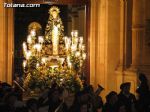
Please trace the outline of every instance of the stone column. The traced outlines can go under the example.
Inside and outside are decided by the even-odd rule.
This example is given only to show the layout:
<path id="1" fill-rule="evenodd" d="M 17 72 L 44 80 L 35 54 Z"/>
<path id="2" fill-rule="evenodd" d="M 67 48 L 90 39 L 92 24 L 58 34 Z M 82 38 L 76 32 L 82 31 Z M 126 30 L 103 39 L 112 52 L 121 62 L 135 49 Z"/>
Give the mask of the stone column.
<path id="1" fill-rule="evenodd" d="M 118 67 L 116 68 L 117 80 L 117 92 L 121 91 L 120 90 L 120 84 L 123 83 L 124 79 L 125 62 L 126 55 L 124 54 L 126 54 L 125 51 L 126 47 L 125 49 L 126 45 L 124 44 L 126 44 L 127 32 L 127 0 L 120 0 L 120 57 L 119 62 L 120 60 Z"/>
<path id="2" fill-rule="evenodd" d="M 138 72 L 139 68 L 142 63 L 141 64 L 142 59 L 142 55 L 143 39 L 145 35 L 145 26 L 144 28 L 145 20 L 145 0 L 133 0 L 132 5 L 132 63 L 130 69 L 129 69 L 125 71 L 124 72 L 124 80 L 122 81 L 127 82 L 131 82 L 131 91 L 132 93 L 136 93 L 136 90 L 138 82 Z"/>
<path id="3" fill-rule="evenodd" d="M 4 0 L 1 0 L 0 3 L 0 30 L 1 28 L 0 33 L 0 81 L 6 81 L 6 73 L 5 68 L 6 70 L 5 65 L 5 53 L 4 55 L 5 51 L 5 47 L 4 49 L 5 45 L 5 34 L 6 36 L 5 31 L 5 20 L 6 22 L 5 17 L 5 10 L 3 4 Z"/>
<path id="4" fill-rule="evenodd" d="M 108 10 L 108 4 L 107 0 L 101 0 L 103 1 L 97 0 L 91 0 L 91 10 L 90 27 L 90 84 L 92 84 L 96 90 L 97 86 L 97 84 L 99 84 L 105 88 L 105 92 L 104 90 L 101 95 L 103 98 L 108 93 L 107 78 L 107 46 L 108 40 L 107 42 L 108 36 L 107 34 L 108 30 Z"/>
<path id="5" fill-rule="evenodd" d="M 143 39 L 145 35 L 145 26 L 144 28 L 145 22 L 145 0 L 133 0 L 133 5 L 132 20 L 132 63 L 131 68 L 136 69 L 134 70 L 139 69 L 137 68 L 141 65 L 142 55 Z"/>
<path id="6" fill-rule="evenodd" d="M 12 3 L 12 0 L 1 0 L 0 3 L 0 30 L 1 28 L 0 33 L 0 81 L 7 82 L 11 84 L 12 82 L 12 74 L 13 68 L 12 64 L 13 58 L 13 43 L 14 45 L 13 40 L 14 36 L 13 32 L 14 32 L 13 26 L 14 28 L 13 21 L 13 8 L 5 8 L 3 4 L 4 2 L 11 3 Z"/>

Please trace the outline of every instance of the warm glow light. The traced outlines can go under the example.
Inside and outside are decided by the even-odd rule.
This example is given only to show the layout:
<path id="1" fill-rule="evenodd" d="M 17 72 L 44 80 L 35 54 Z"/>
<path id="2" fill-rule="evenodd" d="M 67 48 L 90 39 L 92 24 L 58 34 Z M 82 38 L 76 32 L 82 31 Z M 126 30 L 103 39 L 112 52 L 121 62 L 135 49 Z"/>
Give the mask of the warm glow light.
<path id="1" fill-rule="evenodd" d="M 74 43 L 71 47 L 72 52 L 76 51 L 77 47 Z"/>
<path id="2" fill-rule="evenodd" d="M 35 44 L 34 46 L 34 50 L 35 48 L 39 53 L 41 51 L 42 47 L 40 44 Z"/>
<path id="3" fill-rule="evenodd" d="M 70 48 L 71 42 L 71 38 L 68 37 L 67 42 L 67 43 Z"/>
<path id="4" fill-rule="evenodd" d="M 67 44 L 68 38 L 66 35 L 64 38 L 65 44 Z"/>
<path id="5" fill-rule="evenodd" d="M 82 45 L 83 41 L 83 37 L 80 37 L 80 42 Z"/>
<path id="6" fill-rule="evenodd" d="M 61 65 L 62 65 L 65 59 L 64 58 L 60 58 L 60 61 Z"/>
<path id="7" fill-rule="evenodd" d="M 72 63 L 70 62 L 69 61 L 68 66 L 71 70 L 72 66 Z"/>
<path id="8" fill-rule="evenodd" d="M 82 49 L 84 52 L 85 48 L 85 45 L 82 45 Z"/>
<path id="9" fill-rule="evenodd" d="M 45 42 L 44 41 L 43 36 L 39 36 L 38 38 L 38 42 L 41 43 Z"/>
<path id="10" fill-rule="evenodd" d="M 74 37 L 78 37 L 78 32 L 79 31 L 75 30 L 71 32 L 71 36 Z"/>
<path id="11" fill-rule="evenodd" d="M 86 53 L 83 53 L 82 56 L 82 57 L 85 61 L 86 57 Z"/>
<path id="12" fill-rule="evenodd" d="M 26 42 L 23 42 L 23 49 L 25 53 L 27 51 L 27 47 Z"/>
<path id="13" fill-rule="evenodd" d="M 77 45 L 78 41 L 78 38 L 75 38 L 75 42 Z"/>
<path id="14" fill-rule="evenodd" d="M 40 65 L 38 62 L 36 65 L 36 67 L 37 69 Z"/>
<path id="15" fill-rule="evenodd" d="M 44 56 L 41 60 L 44 65 L 46 62 L 46 58 Z"/>
<path id="16" fill-rule="evenodd" d="M 45 29 L 45 33 L 43 36 L 39 34 L 42 30 L 41 24 L 34 22 L 34 24 L 29 25 L 28 29 L 29 33 L 26 40 L 26 44 L 25 41 L 22 46 L 23 46 L 23 54 L 25 58 L 25 59 L 22 64 L 24 72 L 26 76 L 24 82 L 24 87 L 28 88 L 32 90 L 33 89 L 43 90 L 48 87 L 52 86 L 53 82 L 57 82 L 58 86 L 63 86 L 64 90 L 65 89 L 64 85 L 68 85 L 68 80 L 69 82 L 69 89 L 77 91 L 76 90 L 76 88 L 74 84 L 78 83 L 80 87 L 80 90 L 82 90 L 83 86 L 80 79 L 78 75 L 82 74 L 84 71 L 83 72 L 84 66 L 84 62 L 86 58 L 85 47 L 83 37 L 79 37 L 78 35 L 78 31 L 77 30 L 73 30 L 70 37 L 64 36 L 66 37 L 63 37 L 64 33 L 64 27 L 62 23 L 61 19 L 59 16 L 59 8 L 57 13 L 57 7 L 53 7 L 53 8 L 49 10 L 50 15 Z M 29 88 L 34 84 L 36 85 L 37 83 L 40 84 L 39 87 L 33 88 Z M 35 76 L 38 80 L 32 80 Z M 34 82 L 30 84 L 31 80 L 32 81 Z M 38 83 L 40 82 L 45 82 L 43 83 Z"/>
<path id="17" fill-rule="evenodd" d="M 31 35 L 28 35 L 27 39 L 27 43 L 31 44 L 32 43 L 32 39 Z"/>
<path id="18" fill-rule="evenodd" d="M 71 35 L 73 38 L 74 33 L 72 30 Z"/>
<path id="19" fill-rule="evenodd" d="M 32 51 L 27 51 L 26 54 L 26 59 L 28 60 L 30 57 L 32 53 L 30 52 Z"/>
<path id="20" fill-rule="evenodd" d="M 25 68 L 27 64 L 27 61 L 25 59 L 23 62 L 23 67 Z"/>
<path id="21" fill-rule="evenodd" d="M 78 37 L 78 31 L 76 29 L 74 32 L 74 36 L 77 37 Z"/>
<path id="22" fill-rule="evenodd" d="M 82 50 L 82 44 L 79 44 L 79 50 Z"/>
<path id="23" fill-rule="evenodd" d="M 31 36 L 36 36 L 36 32 L 35 29 L 32 29 L 30 33 Z"/>
<path id="24" fill-rule="evenodd" d="M 77 57 L 81 56 L 80 55 L 80 52 L 78 50 L 75 55 Z"/>

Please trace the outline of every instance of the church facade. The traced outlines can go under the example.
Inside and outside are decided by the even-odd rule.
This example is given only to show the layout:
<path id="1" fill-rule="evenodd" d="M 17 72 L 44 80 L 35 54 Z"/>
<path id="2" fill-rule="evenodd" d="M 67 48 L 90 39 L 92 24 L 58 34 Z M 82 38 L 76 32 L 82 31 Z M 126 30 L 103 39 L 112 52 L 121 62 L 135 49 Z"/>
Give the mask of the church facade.
<path id="1" fill-rule="evenodd" d="M 150 0 L 89 0 L 89 5 L 90 13 L 88 22 L 90 27 L 89 26 L 88 41 L 88 56 L 90 72 L 89 79 L 90 84 L 94 85 L 95 88 L 98 84 L 102 85 L 105 89 L 104 94 L 105 94 L 112 90 L 120 92 L 120 84 L 123 82 L 131 82 L 131 90 L 134 94 L 138 84 L 138 73 L 141 72 L 145 73 L 150 82 L 150 32 Z M 14 51 L 14 13 L 13 8 L 4 8 L 4 2 L 11 2 L 14 0 L 1 0 L 0 3 L 0 63 L 0 81 L 5 81 L 11 84 L 12 82 Z M 74 0 L 72 1 L 78 1 Z"/>

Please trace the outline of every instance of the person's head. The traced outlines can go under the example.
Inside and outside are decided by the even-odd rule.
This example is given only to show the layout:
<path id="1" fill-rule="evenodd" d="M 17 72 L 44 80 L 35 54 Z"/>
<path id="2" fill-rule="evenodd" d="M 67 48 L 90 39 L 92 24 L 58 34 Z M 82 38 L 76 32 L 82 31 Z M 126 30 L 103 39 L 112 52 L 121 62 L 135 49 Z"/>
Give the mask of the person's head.
<path id="1" fill-rule="evenodd" d="M 53 18 L 56 19 L 58 15 L 57 11 L 55 9 L 52 13 Z"/>
<path id="2" fill-rule="evenodd" d="M 126 83 L 121 84 L 120 88 L 123 93 L 128 94 L 130 91 L 131 83 L 130 82 L 126 82 Z"/>
<path id="3" fill-rule="evenodd" d="M 145 74 L 141 73 L 139 75 L 139 80 L 142 82 L 147 82 L 147 78 L 146 78 Z"/>
<path id="4" fill-rule="evenodd" d="M 118 101 L 118 97 L 116 92 L 112 91 L 106 96 L 106 102 L 113 105 Z"/>

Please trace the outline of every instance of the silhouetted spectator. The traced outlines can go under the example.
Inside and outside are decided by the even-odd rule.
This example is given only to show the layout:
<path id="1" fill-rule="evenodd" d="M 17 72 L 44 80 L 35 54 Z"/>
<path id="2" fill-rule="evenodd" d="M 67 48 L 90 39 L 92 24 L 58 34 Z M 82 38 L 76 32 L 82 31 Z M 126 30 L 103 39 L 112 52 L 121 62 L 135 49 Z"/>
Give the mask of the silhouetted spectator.
<path id="1" fill-rule="evenodd" d="M 140 84 L 136 91 L 137 91 L 137 92 L 139 96 L 139 101 L 138 99 L 139 106 L 139 110 L 142 112 L 149 112 L 148 109 L 149 104 L 150 106 L 149 102 L 150 104 L 150 96 L 148 84 L 148 81 L 145 75 L 146 74 L 140 73 L 139 76 Z"/>
<path id="2" fill-rule="evenodd" d="M 135 94 L 134 96 L 131 92 L 130 94 L 130 89 L 131 83 L 129 82 L 128 82 L 121 84 L 120 88 L 121 90 L 121 91 L 118 96 L 118 98 L 119 102 L 123 103 L 125 106 L 127 112 L 136 112 L 135 108 L 136 102 Z"/>
<path id="3" fill-rule="evenodd" d="M 117 105 L 118 107 L 118 97 L 116 92 L 113 91 L 109 93 L 106 97 L 106 102 L 103 108 L 103 112 L 117 112 L 117 107 L 118 109 Z"/>

